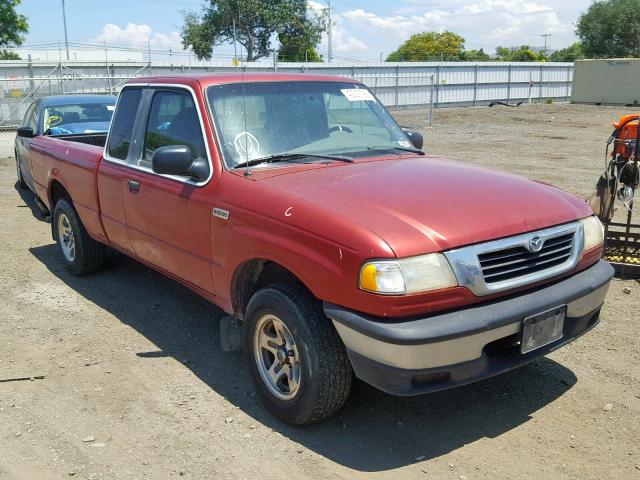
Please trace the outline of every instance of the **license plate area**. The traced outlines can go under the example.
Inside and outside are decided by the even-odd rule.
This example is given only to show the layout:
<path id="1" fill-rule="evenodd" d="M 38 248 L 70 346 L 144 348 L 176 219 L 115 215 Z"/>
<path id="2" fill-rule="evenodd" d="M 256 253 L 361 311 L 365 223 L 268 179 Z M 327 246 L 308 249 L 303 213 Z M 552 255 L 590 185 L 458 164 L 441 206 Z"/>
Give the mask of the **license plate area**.
<path id="1" fill-rule="evenodd" d="M 566 304 L 541 313 L 525 318 L 523 322 L 521 349 L 521 353 L 525 354 L 532 351 L 549 344 L 563 337 L 563 330 L 566 313 Z"/>

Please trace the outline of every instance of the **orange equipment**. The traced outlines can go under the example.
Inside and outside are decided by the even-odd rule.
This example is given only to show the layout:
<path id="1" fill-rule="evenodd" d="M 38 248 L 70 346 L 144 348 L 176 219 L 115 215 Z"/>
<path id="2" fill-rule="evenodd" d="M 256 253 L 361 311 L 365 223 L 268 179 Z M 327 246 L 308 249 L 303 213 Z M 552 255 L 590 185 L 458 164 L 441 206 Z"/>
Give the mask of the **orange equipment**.
<path id="1" fill-rule="evenodd" d="M 605 232 L 605 247 L 604 258 L 614 266 L 618 275 L 622 277 L 640 277 L 640 225 L 632 223 L 634 196 L 640 180 L 640 171 L 638 167 L 640 152 L 640 114 L 621 116 L 618 122 L 613 123 L 614 130 L 607 142 L 605 153 L 605 171 L 599 179 L 594 195 L 589 199 L 589 204 L 604 224 Z M 616 199 L 626 208 L 626 222 L 614 221 L 614 206 Z M 613 148 L 609 156 L 609 148 L 612 143 Z"/>

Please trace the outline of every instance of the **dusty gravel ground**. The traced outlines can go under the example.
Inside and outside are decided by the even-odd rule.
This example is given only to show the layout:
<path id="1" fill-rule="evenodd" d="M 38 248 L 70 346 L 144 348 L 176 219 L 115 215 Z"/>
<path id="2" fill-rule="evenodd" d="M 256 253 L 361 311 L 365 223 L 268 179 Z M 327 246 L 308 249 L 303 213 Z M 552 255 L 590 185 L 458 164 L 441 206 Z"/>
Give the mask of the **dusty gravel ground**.
<path id="1" fill-rule="evenodd" d="M 5 158 L 14 154 L 14 147 L 15 131 L 0 131 L 0 159 Z"/>
<path id="2" fill-rule="evenodd" d="M 201 479 L 305 478 L 472 479 L 483 478 L 640 479 L 640 285 L 634 281 L 614 281 L 602 314 L 602 323 L 589 334 L 547 358 L 500 377 L 450 391 L 414 398 L 395 398 L 358 383 L 348 404 L 338 415 L 322 424 L 305 428 L 287 427 L 270 416 L 256 398 L 240 353 L 223 353 L 218 346 L 218 320 L 221 312 L 182 287 L 135 262 L 113 253 L 102 273 L 78 279 L 65 272 L 50 236 L 49 225 L 37 220 L 31 196 L 16 192 L 13 158 L 0 159 L 0 378 L 46 376 L 39 380 L 0 383 L 0 479 L 117 479 L 183 477 Z M 434 128 L 424 126 L 424 112 L 397 112 L 401 123 L 422 126 L 429 151 L 549 181 L 585 197 L 602 169 L 603 143 L 610 132 L 609 123 L 624 111 L 616 108 L 561 105 L 508 108 L 451 109 L 436 111 Z"/>

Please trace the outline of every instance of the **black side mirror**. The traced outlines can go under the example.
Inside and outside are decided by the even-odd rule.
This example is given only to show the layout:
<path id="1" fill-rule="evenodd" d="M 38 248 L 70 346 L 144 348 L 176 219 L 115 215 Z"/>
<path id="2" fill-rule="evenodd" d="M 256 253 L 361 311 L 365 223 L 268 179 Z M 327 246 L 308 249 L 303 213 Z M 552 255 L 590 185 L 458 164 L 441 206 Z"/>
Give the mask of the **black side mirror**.
<path id="1" fill-rule="evenodd" d="M 161 147 L 155 150 L 151 161 L 152 165 L 152 169 L 155 173 L 190 177 L 200 181 L 207 179 L 209 172 L 209 167 L 206 159 L 195 158 L 191 149 L 185 145 L 171 145 Z"/>
<path id="2" fill-rule="evenodd" d="M 409 129 L 404 129 L 403 127 L 404 132 L 408 136 L 414 147 L 418 149 L 422 149 L 424 141 L 421 133 L 417 131 Z"/>
<path id="3" fill-rule="evenodd" d="M 30 127 L 19 127 L 17 130 L 17 136 L 25 138 L 33 138 L 34 134 L 33 129 Z"/>

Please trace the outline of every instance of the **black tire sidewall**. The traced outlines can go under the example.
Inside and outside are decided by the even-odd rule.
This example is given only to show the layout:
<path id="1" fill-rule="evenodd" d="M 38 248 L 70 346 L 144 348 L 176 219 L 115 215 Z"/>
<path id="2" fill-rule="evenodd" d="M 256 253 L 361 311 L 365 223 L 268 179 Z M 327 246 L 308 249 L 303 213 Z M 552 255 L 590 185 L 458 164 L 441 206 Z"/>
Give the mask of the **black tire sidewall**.
<path id="1" fill-rule="evenodd" d="M 244 322 L 243 343 L 247 363 L 261 398 L 270 410 L 278 417 L 289 423 L 295 424 L 306 423 L 309 412 L 314 409 L 314 400 L 317 394 L 316 389 L 318 382 L 314 381 L 320 374 L 320 365 L 314 352 L 315 344 L 310 330 L 296 305 L 282 293 L 270 287 L 257 293 L 252 299 L 248 305 Z M 300 356 L 301 374 L 301 383 L 295 397 L 289 400 L 283 400 L 273 395 L 264 382 L 257 368 L 253 345 L 253 340 L 257 322 L 266 314 L 272 314 L 279 318 L 288 328 L 296 344 Z"/>

